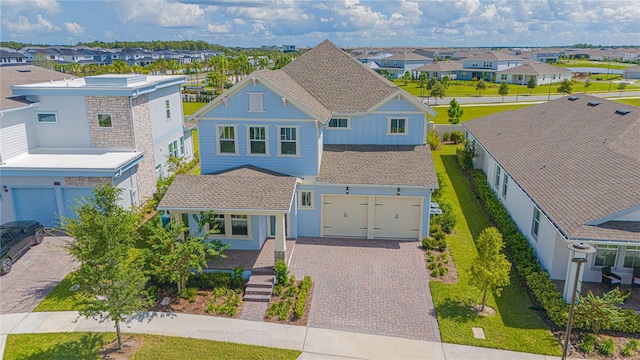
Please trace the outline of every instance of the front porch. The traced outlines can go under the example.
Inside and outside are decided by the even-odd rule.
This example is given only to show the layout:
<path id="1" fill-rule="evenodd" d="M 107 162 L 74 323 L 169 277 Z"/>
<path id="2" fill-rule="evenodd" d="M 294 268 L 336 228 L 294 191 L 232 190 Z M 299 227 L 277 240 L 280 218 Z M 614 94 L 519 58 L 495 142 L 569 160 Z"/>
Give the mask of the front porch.
<path id="1" fill-rule="evenodd" d="M 640 288 L 631 289 L 631 284 L 622 284 L 620 287 L 623 292 L 631 291 L 631 295 L 620 307 L 627 309 L 631 309 L 637 312 L 640 312 Z M 582 282 L 580 293 L 582 295 L 586 295 L 591 291 L 594 295 L 599 296 L 612 290 L 607 286 L 598 282 Z M 564 288 L 565 281 L 561 280 L 553 280 L 554 283 L 559 292 L 562 293 Z"/>
<path id="2" fill-rule="evenodd" d="M 227 257 L 223 259 L 209 260 L 207 265 L 207 269 L 212 270 L 232 270 L 240 265 L 246 270 L 251 271 L 252 275 L 273 275 L 275 262 L 274 255 L 276 243 L 274 238 L 267 239 L 260 250 L 226 250 L 224 253 Z M 293 238 L 286 240 L 286 257 L 285 261 L 289 264 L 296 242 Z"/>

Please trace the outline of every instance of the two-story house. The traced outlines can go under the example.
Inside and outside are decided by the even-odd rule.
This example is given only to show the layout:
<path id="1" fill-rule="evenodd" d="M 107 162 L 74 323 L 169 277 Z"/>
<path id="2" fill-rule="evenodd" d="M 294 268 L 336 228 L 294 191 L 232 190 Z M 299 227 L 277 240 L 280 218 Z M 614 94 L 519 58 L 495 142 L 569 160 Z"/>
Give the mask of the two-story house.
<path id="1" fill-rule="evenodd" d="M 531 78 L 535 79 L 536 85 L 541 85 L 561 82 L 564 80 L 571 80 L 573 74 L 571 70 L 564 68 L 537 61 L 527 60 L 523 60 L 521 65 L 503 70 L 497 71 L 496 76 L 496 82 L 500 83 L 505 82 L 513 84 L 527 85 Z"/>
<path id="2" fill-rule="evenodd" d="M 375 70 L 378 72 L 385 71 L 389 74 L 391 78 L 398 79 L 403 77 L 406 72 L 412 73 L 415 68 L 427 65 L 432 63 L 434 59 L 411 52 L 403 52 L 381 59 L 380 62 L 380 67 Z"/>
<path id="3" fill-rule="evenodd" d="M 172 217 L 186 221 L 192 229 L 196 228 L 191 215 L 214 210 L 213 218 L 207 227 L 221 230 L 214 237 L 232 245 L 232 249 L 260 250 L 267 237 L 276 237 L 276 258 L 283 258 L 286 252 L 285 237 L 350 237 L 366 239 L 397 239 L 418 240 L 428 235 L 431 192 L 438 184 L 429 147 L 425 143 L 427 120 L 435 114 L 431 109 L 327 40 L 281 69 L 255 71 L 195 114 L 198 124 L 202 175 L 178 175 L 158 206 L 158 210 L 169 211 Z"/>
<path id="4" fill-rule="evenodd" d="M 640 108 L 583 94 L 576 94 L 528 108 L 491 115 L 462 123 L 468 132 L 468 138 L 476 147 L 476 167 L 483 170 L 490 185 L 534 250 L 542 266 L 554 280 L 565 280 L 565 299 L 569 299 L 571 284 L 575 270 L 569 271 L 572 255 L 567 245 L 578 242 L 590 243 L 597 250 L 582 268 L 581 281 L 601 282 L 601 268 L 609 266 L 622 277 L 622 284 L 630 284 L 632 269 L 640 267 Z"/>
<path id="5" fill-rule="evenodd" d="M 138 206 L 154 194 L 157 177 L 168 171 L 166 163 L 168 155 L 193 157 L 193 149 L 190 132 L 184 132 L 180 86 L 186 79 L 182 76 L 105 75 L 69 79 L 63 74 L 33 66 L 0 67 L 2 95 L 0 99 L 0 157 L 1 189 L 0 212 L 1 222 L 27 219 L 39 221 L 46 226 L 56 226 L 59 216 L 74 217 L 71 206 L 79 195 L 90 195 L 94 185 L 106 182 L 123 189 L 121 206 Z"/>
<path id="6" fill-rule="evenodd" d="M 458 71 L 457 78 L 459 80 L 463 80 L 482 79 L 493 82 L 496 81 L 496 72 L 505 70 L 522 64 L 522 59 L 511 55 L 500 52 L 492 51 L 492 52 L 476 55 L 462 60 L 462 69 Z"/>

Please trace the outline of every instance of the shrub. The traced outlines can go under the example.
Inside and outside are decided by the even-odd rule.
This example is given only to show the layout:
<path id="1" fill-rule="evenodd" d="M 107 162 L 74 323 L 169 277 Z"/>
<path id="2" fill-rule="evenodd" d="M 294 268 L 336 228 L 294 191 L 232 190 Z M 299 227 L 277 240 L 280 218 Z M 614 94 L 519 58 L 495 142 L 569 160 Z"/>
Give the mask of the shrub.
<path id="1" fill-rule="evenodd" d="M 585 334 L 577 348 L 582 352 L 588 355 L 590 355 L 595 351 L 595 347 L 597 342 L 597 340 L 596 336 L 590 333 L 586 333 L 588 334 Z"/>
<path id="2" fill-rule="evenodd" d="M 441 142 L 440 138 L 438 134 L 435 130 L 428 130 L 427 134 L 427 138 L 426 140 L 429 145 L 431 150 L 435 150 L 440 147 Z"/>
<path id="3" fill-rule="evenodd" d="M 465 137 L 464 133 L 463 133 L 459 131 L 453 131 L 450 135 L 450 140 L 456 144 L 460 144 L 464 142 Z"/>
<path id="4" fill-rule="evenodd" d="M 621 349 L 621 355 L 625 356 L 626 357 L 633 356 L 638 348 L 638 340 L 634 339 L 630 339 L 628 343 Z"/>
<path id="5" fill-rule="evenodd" d="M 473 149 L 473 144 L 468 141 L 464 141 L 464 147 L 461 149 L 457 148 L 456 153 L 459 162 L 462 168 L 466 170 L 471 170 L 474 166 L 474 160 L 477 156 L 474 147 Z"/>
<path id="6" fill-rule="evenodd" d="M 608 338 L 600 345 L 599 350 L 600 354 L 610 356 L 614 355 L 616 352 L 616 347 L 614 342 L 612 338 Z"/>
<path id="7" fill-rule="evenodd" d="M 207 307 L 207 312 L 217 314 L 223 314 L 231 316 L 235 315 L 237 311 L 238 306 L 240 303 L 240 293 L 231 289 L 227 288 L 216 288 L 212 297 Z M 218 301 L 222 299 L 221 303 Z"/>
<path id="8" fill-rule="evenodd" d="M 440 226 L 435 225 L 430 228 L 430 233 L 431 237 L 424 238 L 422 241 L 422 247 L 426 250 L 433 250 L 444 251 L 447 246 L 446 241 L 446 237 Z"/>
<path id="9" fill-rule="evenodd" d="M 442 140 L 445 141 L 449 141 L 450 139 L 450 134 L 448 133 L 444 133 L 442 136 Z"/>
<path id="10" fill-rule="evenodd" d="M 304 314 L 308 293 L 311 287 L 312 283 L 310 276 L 305 276 L 302 281 L 300 287 L 300 291 L 299 291 L 295 306 L 294 313 L 296 317 L 301 318 Z"/>
<path id="11" fill-rule="evenodd" d="M 181 297 L 190 301 L 188 302 L 195 302 L 198 294 L 198 289 L 193 287 L 187 287 L 182 290 L 180 294 Z"/>
<path id="12" fill-rule="evenodd" d="M 450 234 L 454 228 L 457 222 L 457 219 L 454 213 L 452 203 L 445 199 L 441 198 L 439 203 L 439 207 L 443 214 L 434 215 L 431 222 L 436 225 L 439 225 L 445 234 Z"/>
<path id="13" fill-rule="evenodd" d="M 287 280 L 289 276 L 289 271 L 287 266 L 284 260 L 278 259 L 275 263 L 275 274 L 276 282 L 280 284 L 287 284 Z"/>
<path id="14" fill-rule="evenodd" d="M 243 276 L 244 271 L 244 267 L 239 266 L 233 269 L 234 275 L 232 282 L 232 286 L 237 289 L 242 288 L 243 285 L 245 280 Z"/>
<path id="15" fill-rule="evenodd" d="M 275 296 L 281 296 L 283 292 L 283 285 L 279 283 L 278 283 L 273 286 L 272 294 Z"/>
<path id="16" fill-rule="evenodd" d="M 207 273 L 202 273 L 195 277 L 190 278 L 187 285 L 188 286 L 196 287 L 200 289 L 207 290 L 212 290 L 218 288 L 230 288 L 232 281 L 232 274 L 225 272 L 205 272 Z"/>

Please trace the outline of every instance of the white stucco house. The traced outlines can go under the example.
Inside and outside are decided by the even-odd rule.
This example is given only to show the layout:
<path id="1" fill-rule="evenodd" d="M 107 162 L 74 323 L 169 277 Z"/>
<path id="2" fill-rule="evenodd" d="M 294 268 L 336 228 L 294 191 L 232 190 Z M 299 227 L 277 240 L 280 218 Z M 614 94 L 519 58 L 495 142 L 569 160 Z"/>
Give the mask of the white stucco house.
<path id="1" fill-rule="evenodd" d="M 596 248 L 595 254 L 589 256 L 581 280 L 591 282 L 601 282 L 601 268 L 609 266 L 622 278 L 622 284 L 630 284 L 633 269 L 640 266 L 640 108 L 582 94 L 576 94 L 524 109 L 504 112 L 476 119 L 463 123 L 469 139 L 475 146 L 477 156 L 475 165 L 486 174 L 490 185 L 534 250 L 540 262 L 553 280 L 565 280 L 565 285 L 571 283 L 569 266 L 572 255 L 567 245 L 573 242 L 585 242 Z"/>
<path id="2" fill-rule="evenodd" d="M 36 220 L 49 227 L 56 225 L 60 216 L 74 217 L 71 207 L 77 196 L 91 194 L 94 185 L 106 182 L 123 189 L 121 206 L 139 206 L 154 194 L 157 177 L 167 173 L 167 155 L 184 156 L 188 161 L 194 154 L 190 131 L 184 130 L 180 86 L 186 79 L 182 76 L 104 75 L 81 78 L 64 78 L 68 75 L 32 66 L 7 66 L 0 68 L 1 81 L 0 114 L 0 222 L 25 219 Z"/>

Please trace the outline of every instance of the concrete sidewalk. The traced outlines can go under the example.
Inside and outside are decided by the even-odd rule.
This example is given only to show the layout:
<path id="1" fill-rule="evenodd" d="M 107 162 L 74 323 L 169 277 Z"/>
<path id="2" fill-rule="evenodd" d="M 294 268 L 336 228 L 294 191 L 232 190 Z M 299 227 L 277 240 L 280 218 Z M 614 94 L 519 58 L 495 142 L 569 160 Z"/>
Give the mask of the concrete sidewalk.
<path id="1" fill-rule="evenodd" d="M 219 317 L 169 313 L 155 313 L 146 313 L 123 326 L 123 332 L 186 337 L 290 349 L 304 351 L 299 358 L 304 360 L 325 359 L 443 359 L 451 360 L 464 359 L 481 359 L 504 360 L 509 359 L 536 360 L 559 359 L 556 357 L 443 343 L 338 331 L 325 329 L 232 319 Z M 44 312 L 38 313 L 0 314 L 0 358 L 3 353 L 8 334 L 67 332 L 115 332 L 112 321 L 102 322 L 80 316 L 77 312 Z"/>

